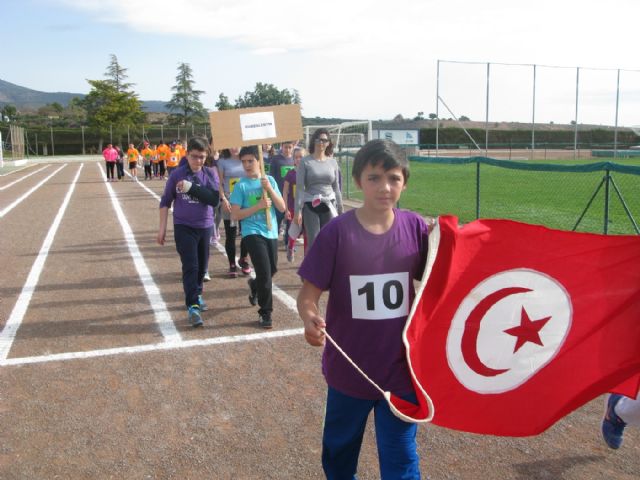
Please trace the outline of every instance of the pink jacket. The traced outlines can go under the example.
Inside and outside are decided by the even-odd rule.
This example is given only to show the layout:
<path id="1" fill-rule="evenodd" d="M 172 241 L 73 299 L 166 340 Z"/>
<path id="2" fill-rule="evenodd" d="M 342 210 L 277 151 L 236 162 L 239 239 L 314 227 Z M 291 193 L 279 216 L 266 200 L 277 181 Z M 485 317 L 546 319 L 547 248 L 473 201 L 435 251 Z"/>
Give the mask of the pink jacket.
<path id="1" fill-rule="evenodd" d="M 118 157 L 118 153 L 116 149 L 112 147 L 110 148 L 108 147 L 103 150 L 103 155 L 104 159 L 108 162 L 116 162 L 116 161 Z"/>

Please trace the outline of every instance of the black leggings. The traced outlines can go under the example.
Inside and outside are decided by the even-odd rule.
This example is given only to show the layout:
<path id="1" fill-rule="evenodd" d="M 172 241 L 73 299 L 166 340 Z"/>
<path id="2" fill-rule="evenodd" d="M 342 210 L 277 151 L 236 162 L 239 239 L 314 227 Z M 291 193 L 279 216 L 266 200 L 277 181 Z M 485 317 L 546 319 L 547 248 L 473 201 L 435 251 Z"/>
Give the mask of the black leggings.
<path id="1" fill-rule="evenodd" d="M 114 177 L 115 163 L 113 162 L 105 162 L 106 164 L 106 171 L 107 179 L 113 179 Z"/>
<path id="2" fill-rule="evenodd" d="M 246 242 L 250 253 L 256 276 L 255 280 L 250 280 L 252 287 L 256 290 L 260 314 L 271 313 L 273 309 L 272 294 L 272 277 L 277 273 L 277 239 L 268 239 L 260 235 L 249 235 L 243 238 Z"/>
<path id="3" fill-rule="evenodd" d="M 236 265 L 236 241 L 238 226 L 231 226 L 231 220 L 224 220 L 225 237 L 225 249 L 230 265 Z M 245 258 L 248 254 L 244 239 L 243 237 L 240 242 L 240 258 Z"/>

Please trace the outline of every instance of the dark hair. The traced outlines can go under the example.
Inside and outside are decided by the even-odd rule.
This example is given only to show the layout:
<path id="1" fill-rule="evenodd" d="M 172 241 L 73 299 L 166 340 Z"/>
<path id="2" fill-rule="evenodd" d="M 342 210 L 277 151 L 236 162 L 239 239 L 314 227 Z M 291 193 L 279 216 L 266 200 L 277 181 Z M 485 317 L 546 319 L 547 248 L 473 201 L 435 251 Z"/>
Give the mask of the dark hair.
<path id="1" fill-rule="evenodd" d="M 376 139 L 368 142 L 356 153 L 353 163 L 352 177 L 359 182 L 362 172 L 367 165 L 376 166 L 382 163 L 382 168 L 387 171 L 400 166 L 402 170 L 405 185 L 408 181 L 409 177 L 409 164 L 404 150 L 391 140 Z"/>
<path id="2" fill-rule="evenodd" d="M 197 136 L 189 139 L 187 147 L 187 152 L 194 150 L 203 151 L 209 151 L 209 144 L 208 140 L 204 137 L 197 137 Z"/>
<path id="3" fill-rule="evenodd" d="M 238 157 L 241 158 L 245 155 L 253 155 L 257 160 L 259 157 L 258 146 L 245 146 L 240 149 Z"/>
<path id="4" fill-rule="evenodd" d="M 333 154 L 333 145 L 329 131 L 325 128 L 320 128 L 315 130 L 310 139 L 309 146 L 309 153 L 312 154 L 314 153 L 316 139 L 322 134 L 326 134 L 329 139 L 329 143 L 325 148 L 325 155 L 330 156 Z"/>

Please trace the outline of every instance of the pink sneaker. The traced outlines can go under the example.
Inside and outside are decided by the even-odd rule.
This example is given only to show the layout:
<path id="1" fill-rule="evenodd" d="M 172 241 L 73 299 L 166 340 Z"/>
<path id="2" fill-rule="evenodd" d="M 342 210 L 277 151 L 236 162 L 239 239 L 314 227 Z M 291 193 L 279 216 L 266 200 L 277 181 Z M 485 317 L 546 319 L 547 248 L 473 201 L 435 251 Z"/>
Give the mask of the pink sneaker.
<path id="1" fill-rule="evenodd" d="M 238 263 L 241 268 L 243 275 L 247 276 L 251 274 L 252 270 L 250 265 L 246 258 L 241 258 Z"/>
<path id="2" fill-rule="evenodd" d="M 238 275 L 237 270 L 237 266 L 235 265 L 230 265 L 228 276 L 231 278 L 237 278 Z"/>

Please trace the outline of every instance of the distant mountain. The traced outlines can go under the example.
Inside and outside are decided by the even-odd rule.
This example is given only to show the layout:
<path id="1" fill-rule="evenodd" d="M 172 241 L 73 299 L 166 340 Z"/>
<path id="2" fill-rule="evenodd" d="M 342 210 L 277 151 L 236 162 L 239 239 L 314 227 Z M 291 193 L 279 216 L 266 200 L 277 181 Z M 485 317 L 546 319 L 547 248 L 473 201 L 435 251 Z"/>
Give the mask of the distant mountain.
<path id="1" fill-rule="evenodd" d="M 0 79 L 0 107 L 7 104 L 13 105 L 20 111 L 36 110 L 41 107 L 56 102 L 63 106 L 67 106 L 72 98 L 77 97 L 83 98 L 86 94 L 63 92 L 42 92 L 23 87 Z M 168 112 L 164 101 L 153 101 L 142 101 L 143 109 L 147 112 L 157 112 L 164 113 Z"/>

